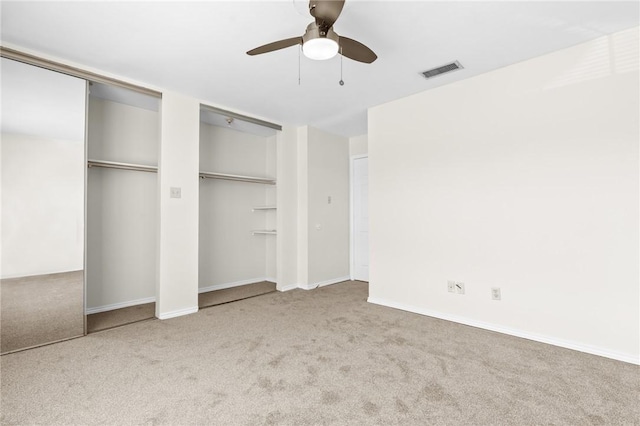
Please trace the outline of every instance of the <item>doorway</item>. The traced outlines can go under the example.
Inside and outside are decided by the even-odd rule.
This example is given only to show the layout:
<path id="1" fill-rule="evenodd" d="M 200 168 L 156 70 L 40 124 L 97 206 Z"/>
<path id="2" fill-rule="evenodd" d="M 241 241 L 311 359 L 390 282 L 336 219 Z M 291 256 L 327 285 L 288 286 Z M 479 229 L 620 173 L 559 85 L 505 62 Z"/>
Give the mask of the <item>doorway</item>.
<path id="1" fill-rule="evenodd" d="M 351 279 L 369 282 L 369 224 L 368 201 L 368 156 L 365 155 L 351 156 L 351 248 Z"/>

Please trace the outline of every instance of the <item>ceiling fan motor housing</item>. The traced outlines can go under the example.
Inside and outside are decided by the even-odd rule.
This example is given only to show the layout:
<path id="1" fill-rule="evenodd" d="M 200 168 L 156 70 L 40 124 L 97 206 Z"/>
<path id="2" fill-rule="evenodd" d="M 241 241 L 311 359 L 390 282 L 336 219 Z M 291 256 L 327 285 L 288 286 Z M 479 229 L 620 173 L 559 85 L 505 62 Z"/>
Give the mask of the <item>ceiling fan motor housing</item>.
<path id="1" fill-rule="evenodd" d="M 326 30 L 324 28 L 320 28 L 314 21 L 307 26 L 305 33 L 302 38 L 303 40 L 303 44 L 310 40 L 320 38 L 327 38 L 333 40 L 334 42 L 339 43 L 339 39 L 338 35 L 334 32 L 332 26 Z"/>

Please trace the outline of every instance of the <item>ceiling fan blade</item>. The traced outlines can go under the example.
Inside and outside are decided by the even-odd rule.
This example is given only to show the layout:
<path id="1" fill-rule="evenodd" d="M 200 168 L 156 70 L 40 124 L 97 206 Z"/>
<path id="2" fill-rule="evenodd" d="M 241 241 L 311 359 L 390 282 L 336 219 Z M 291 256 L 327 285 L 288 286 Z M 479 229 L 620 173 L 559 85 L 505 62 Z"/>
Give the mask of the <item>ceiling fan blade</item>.
<path id="1" fill-rule="evenodd" d="M 338 18 L 344 6 L 345 0 L 309 0 L 309 7 L 310 13 L 316 20 L 316 24 L 319 26 L 325 26 L 328 28 L 332 26 Z"/>
<path id="2" fill-rule="evenodd" d="M 278 50 L 299 44 L 302 44 L 302 37 L 295 37 L 293 38 L 285 39 L 263 45 L 253 49 L 245 53 L 251 56 L 270 52 Z"/>
<path id="3" fill-rule="evenodd" d="M 377 59 L 377 55 L 373 51 L 363 44 L 355 40 L 345 37 L 339 36 L 340 53 L 344 56 L 353 60 L 365 63 L 372 63 Z"/>

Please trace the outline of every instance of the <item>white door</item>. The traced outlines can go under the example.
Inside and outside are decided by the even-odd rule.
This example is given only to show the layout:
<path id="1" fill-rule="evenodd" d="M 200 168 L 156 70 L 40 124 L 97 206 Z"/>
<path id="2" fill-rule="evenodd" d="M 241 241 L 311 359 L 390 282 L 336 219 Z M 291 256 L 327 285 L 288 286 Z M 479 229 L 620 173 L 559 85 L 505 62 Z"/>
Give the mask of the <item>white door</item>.
<path id="1" fill-rule="evenodd" d="M 353 278 L 357 280 L 369 281 L 369 226 L 368 203 L 368 157 L 354 158 L 353 163 L 353 226 L 352 230 L 353 252 Z"/>

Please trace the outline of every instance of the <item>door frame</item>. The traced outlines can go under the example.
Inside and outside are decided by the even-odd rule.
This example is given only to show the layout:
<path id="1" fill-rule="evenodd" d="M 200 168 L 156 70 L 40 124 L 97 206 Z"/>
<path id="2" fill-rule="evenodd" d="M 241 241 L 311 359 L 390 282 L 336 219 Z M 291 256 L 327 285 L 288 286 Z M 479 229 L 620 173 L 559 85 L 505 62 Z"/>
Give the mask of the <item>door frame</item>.
<path id="1" fill-rule="evenodd" d="M 350 280 L 354 281 L 355 269 L 355 262 L 354 223 L 354 162 L 359 159 L 368 158 L 368 154 L 360 154 L 356 155 L 351 155 L 349 162 L 349 171 L 350 181 L 349 185 L 350 189 L 350 202 L 349 211 L 350 229 L 349 233 L 350 245 L 350 259 L 349 263 L 350 267 Z"/>

